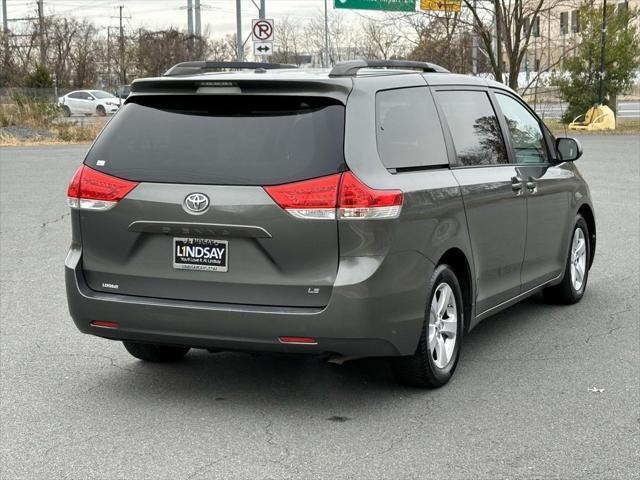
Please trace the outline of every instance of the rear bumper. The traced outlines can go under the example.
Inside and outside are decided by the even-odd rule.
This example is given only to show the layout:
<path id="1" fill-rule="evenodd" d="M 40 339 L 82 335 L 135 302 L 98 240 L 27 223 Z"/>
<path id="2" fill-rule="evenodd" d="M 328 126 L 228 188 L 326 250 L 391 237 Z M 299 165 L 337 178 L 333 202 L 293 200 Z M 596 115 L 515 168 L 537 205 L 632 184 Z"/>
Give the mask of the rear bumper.
<path id="1" fill-rule="evenodd" d="M 127 340 L 162 344 L 185 345 L 199 348 L 288 353 L 324 354 L 333 353 L 348 356 L 382 356 L 409 355 L 415 351 L 423 323 L 427 284 L 434 268 L 433 264 L 417 252 L 400 252 L 383 257 L 353 257 L 341 259 L 337 277 L 329 304 L 325 308 L 271 307 L 171 300 L 97 292 L 87 286 L 81 269 L 82 255 L 80 248 L 71 248 L 65 262 L 66 289 L 70 313 L 78 329 L 82 332 L 116 340 Z M 279 343 L 278 336 L 313 337 L 317 345 L 295 345 Z M 92 326 L 90 322 L 95 320 L 119 322 L 118 330 Z"/>

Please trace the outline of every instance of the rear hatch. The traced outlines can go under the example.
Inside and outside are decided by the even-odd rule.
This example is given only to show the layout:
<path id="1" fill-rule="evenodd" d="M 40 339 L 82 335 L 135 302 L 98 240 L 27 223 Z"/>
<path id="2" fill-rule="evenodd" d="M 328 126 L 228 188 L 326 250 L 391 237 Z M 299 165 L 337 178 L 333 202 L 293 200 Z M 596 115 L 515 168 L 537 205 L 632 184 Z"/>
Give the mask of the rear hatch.
<path id="1" fill-rule="evenodd" d="M 338 268 L 338 222 L 296 218 L 278 205 L 263 187 L 332 175 L 345 170 L 343 149 L 344 106 L 335 100 L 321 97 L 257 96 L 148 95 L 131 97 L 96 141 L 85 160 L 85 170 L 93 175 L 109 175 L 95 185 L 120 178 L 134 183 L 126 195 L 108 210 L 80 209 L 84 275 L 90 288 L 98 291 L 170 299 L 273 306 L 321 307 L 327 305 Z"/>

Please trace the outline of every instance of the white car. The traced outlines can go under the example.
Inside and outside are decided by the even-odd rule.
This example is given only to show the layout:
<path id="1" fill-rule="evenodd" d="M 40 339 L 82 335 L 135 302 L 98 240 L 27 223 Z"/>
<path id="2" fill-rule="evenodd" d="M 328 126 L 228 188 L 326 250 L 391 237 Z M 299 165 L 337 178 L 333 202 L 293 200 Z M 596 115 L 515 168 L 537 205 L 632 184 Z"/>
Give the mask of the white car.
<path id="1" fill-rule="evenodd" d="M 121 100 L 106 91 L 98 90 L 77 90 L 58 98 L 58 104 L 63 108 L 63 114 L 67 117 L 76 114 L 82 114 L 89 115 L 96 114 L 100 116 L 104 116 L 115 113 L 120 106 Z"/>

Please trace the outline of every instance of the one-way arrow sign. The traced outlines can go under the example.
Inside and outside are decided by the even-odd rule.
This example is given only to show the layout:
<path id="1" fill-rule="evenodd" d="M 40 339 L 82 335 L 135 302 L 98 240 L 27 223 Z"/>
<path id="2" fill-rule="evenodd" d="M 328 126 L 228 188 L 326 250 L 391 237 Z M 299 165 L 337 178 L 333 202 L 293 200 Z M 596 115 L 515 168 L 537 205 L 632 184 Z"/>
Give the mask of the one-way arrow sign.
<path id="1" fill-rule="evenodd" d="M 272 55 L 273 51 L 273 42 L 253 42 L 254 52 L 254 56 L 267 56 Z"/>

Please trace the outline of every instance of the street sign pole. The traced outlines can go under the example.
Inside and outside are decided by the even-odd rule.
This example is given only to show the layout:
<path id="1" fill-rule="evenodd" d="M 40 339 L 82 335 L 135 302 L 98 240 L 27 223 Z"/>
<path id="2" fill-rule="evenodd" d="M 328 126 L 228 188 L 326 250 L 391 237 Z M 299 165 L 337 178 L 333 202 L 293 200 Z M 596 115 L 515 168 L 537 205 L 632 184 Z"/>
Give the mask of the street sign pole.
<path id="1" fill-rule="evenodd" d="M 242 23 L 241 4 L 241 0 L 236 0 L 236 26 L 237 30 L 236 35 L 236 40 L 237 44 L 236 51 L 236 58 L 238 62 L 242 62 L 244 59 L 244 45 L 242 37 Z"/>
<path id="2" fill-rule="evenodd" d="M 324 32 L 325 54 L 323 60 L 324 68 L 329 68 L 330 61 L 329 52 L 329 42 L 328 19 L 328 0 L 325 0 L 325 6 L 324 16 L 325 28 Z"/>
<path id="3" fill-rule="evenodd" d="M 607 25 L 606 20 L 607 8 L 607 4 L 606 0 L 604 0 L 603 7 L 602 25 L 601 40 L 600 63 L 599 74 L 599 85 L 598 104 L 603 104 L 604 98 L 604 88 L 605 66 L 605 53 L 606 35 Z"/>

